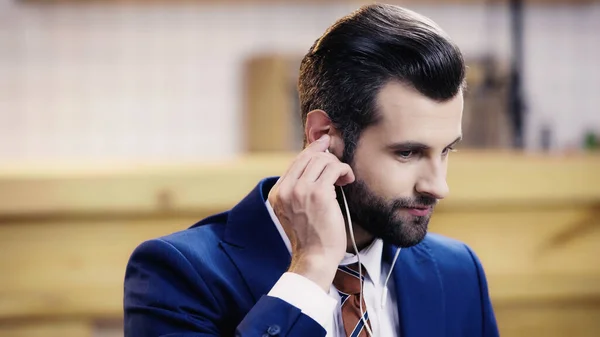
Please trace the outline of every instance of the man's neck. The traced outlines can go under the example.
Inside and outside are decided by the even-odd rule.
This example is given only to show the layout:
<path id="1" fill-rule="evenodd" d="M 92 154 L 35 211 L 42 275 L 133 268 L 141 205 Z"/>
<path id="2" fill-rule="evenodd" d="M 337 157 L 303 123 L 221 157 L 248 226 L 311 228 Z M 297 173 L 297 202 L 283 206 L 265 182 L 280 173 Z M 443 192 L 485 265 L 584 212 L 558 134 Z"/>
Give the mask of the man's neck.
<path id="1" fill-rule="evenodd" d="M 353 231 L 356 245 L 359 251 L 369 246 L 373 241 L 376 238 L 361 227 L 355 223 L 353 225 Z M 349 232 L 347 232 L 347 247 L 346 252 L 349 253 L 354 254 L 355 252 L 351 237 Z"/>

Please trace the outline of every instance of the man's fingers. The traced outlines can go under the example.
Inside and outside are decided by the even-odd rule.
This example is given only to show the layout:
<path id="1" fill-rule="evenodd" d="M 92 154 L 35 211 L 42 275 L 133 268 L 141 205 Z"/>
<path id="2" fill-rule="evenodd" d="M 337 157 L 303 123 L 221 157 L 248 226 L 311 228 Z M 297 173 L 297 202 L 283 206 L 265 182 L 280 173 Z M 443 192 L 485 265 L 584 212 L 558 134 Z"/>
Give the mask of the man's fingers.
<path id="1" fill-rule="evenodd" d="M 319 178 L 316 182 L 326 185 L 336 185 L 343 186 L 347 184 L 352 183 L 355 179 L 354 174 L 350 166 L 344 163 L 339 162 L 337 163 L 331 163 L 326 166 Z"/>
<path id="2" fill-rule="evenodd" d="M 328 153 L 318 153 L 312 155 L 311 159 L 306 168 L 299 179 L 299 180 L 307 182 L 312 183 L 318 180 L 321 174 L 327 165 L 334 164 L 340 164 L 339 159 L 332 154 Z"/>
<path id="3" fill-rule="evenodd" d="M 306 148 L 303 152 L 325 152 L 328 148 L 330 144 L 330 137 L 328 134 L 324 134 L 322 137 L 317 140 L 313 142 L 308 146 Z"/>
<path id="4" fill-rule="evenodd" d="M 310 156 L 306 156 L 300 155 L 296 159 L 292 164 L 289 169 L 284 176 L 284 180 L 287 181 L 294 182 L 298 180 L 303 173 L 312 158 Z"/>
<path id="5" fill-rule="evenodd" d="M 295 181 L 301 177 L 307 165 L 308 165 L 315 153 L 319 152 L 323 152 L 329 147 L 329 143 L 330 137 L 326 134 L 318 140 L 312 143 L 305 149 L 301 153 L 292 164 L 284 175 L 285 180 Z"/>
<path id="6" fill-rule="evenodd" d="M 348 172 L 344 174 L 341 175 L 335 183 L 335 185 L 342 186 L 353 183 L 355 181 L 355 177 L 354 173 L 351 168 L 350 168 Z"/>

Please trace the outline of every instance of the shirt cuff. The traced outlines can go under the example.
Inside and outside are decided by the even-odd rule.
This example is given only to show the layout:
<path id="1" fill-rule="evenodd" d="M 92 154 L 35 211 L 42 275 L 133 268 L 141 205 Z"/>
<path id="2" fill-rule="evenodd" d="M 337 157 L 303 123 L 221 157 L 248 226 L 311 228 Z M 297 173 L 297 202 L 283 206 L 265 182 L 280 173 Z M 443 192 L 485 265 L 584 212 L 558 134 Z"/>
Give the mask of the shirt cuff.
<path id="1" fill-rule="evenodd" d="M 305 314 L 322 326 L 326 329 L 332 322 L 333 314 L 338 302 L 331 297 L 316 284 L 308 279 L 296 273 L 285 272 L 273 287 L 267 295 L 279 298 L 300 309 Z"/>

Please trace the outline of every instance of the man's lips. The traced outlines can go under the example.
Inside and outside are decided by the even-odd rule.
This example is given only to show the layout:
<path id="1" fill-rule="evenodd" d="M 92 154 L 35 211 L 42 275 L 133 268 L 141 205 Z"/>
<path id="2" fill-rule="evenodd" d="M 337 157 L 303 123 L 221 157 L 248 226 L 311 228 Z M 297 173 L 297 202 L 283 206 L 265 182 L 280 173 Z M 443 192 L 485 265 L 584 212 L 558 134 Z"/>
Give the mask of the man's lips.
<path id="1" fill-rule="evenodd" d="M 418 206 L 420 207 L 415 207 L 405 208 L 409 214 L 416 216 L 427 216 L 431 212 L 432 208 L 431 206 Z"/>

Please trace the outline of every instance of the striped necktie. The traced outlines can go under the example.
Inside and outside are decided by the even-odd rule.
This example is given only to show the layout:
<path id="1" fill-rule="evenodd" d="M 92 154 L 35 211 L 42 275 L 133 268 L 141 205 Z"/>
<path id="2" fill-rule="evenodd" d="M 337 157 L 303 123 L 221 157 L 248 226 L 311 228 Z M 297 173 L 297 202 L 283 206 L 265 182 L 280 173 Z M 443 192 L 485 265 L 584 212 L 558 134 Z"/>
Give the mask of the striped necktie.
<path id="1" fill-rule="evenodd" d="M 341 297 L 341 304 L 342 318 L 345 332 L 347 337 L 368 337 L 367 331 L 364 328 L 364 322 L 365 320 L 371 328 L 363 295 L 362 307 L 364 314 L 364 320 L 361 319 L 360 304 L 360 282 L 364 280 L 364 276 L 359 275 L 358 270 L 358 263 L 345 266 L 339 266 L 334 279 L 333 284 L 338 291 Z M 365 270 L 363 265 L 361 270 Z"/>

